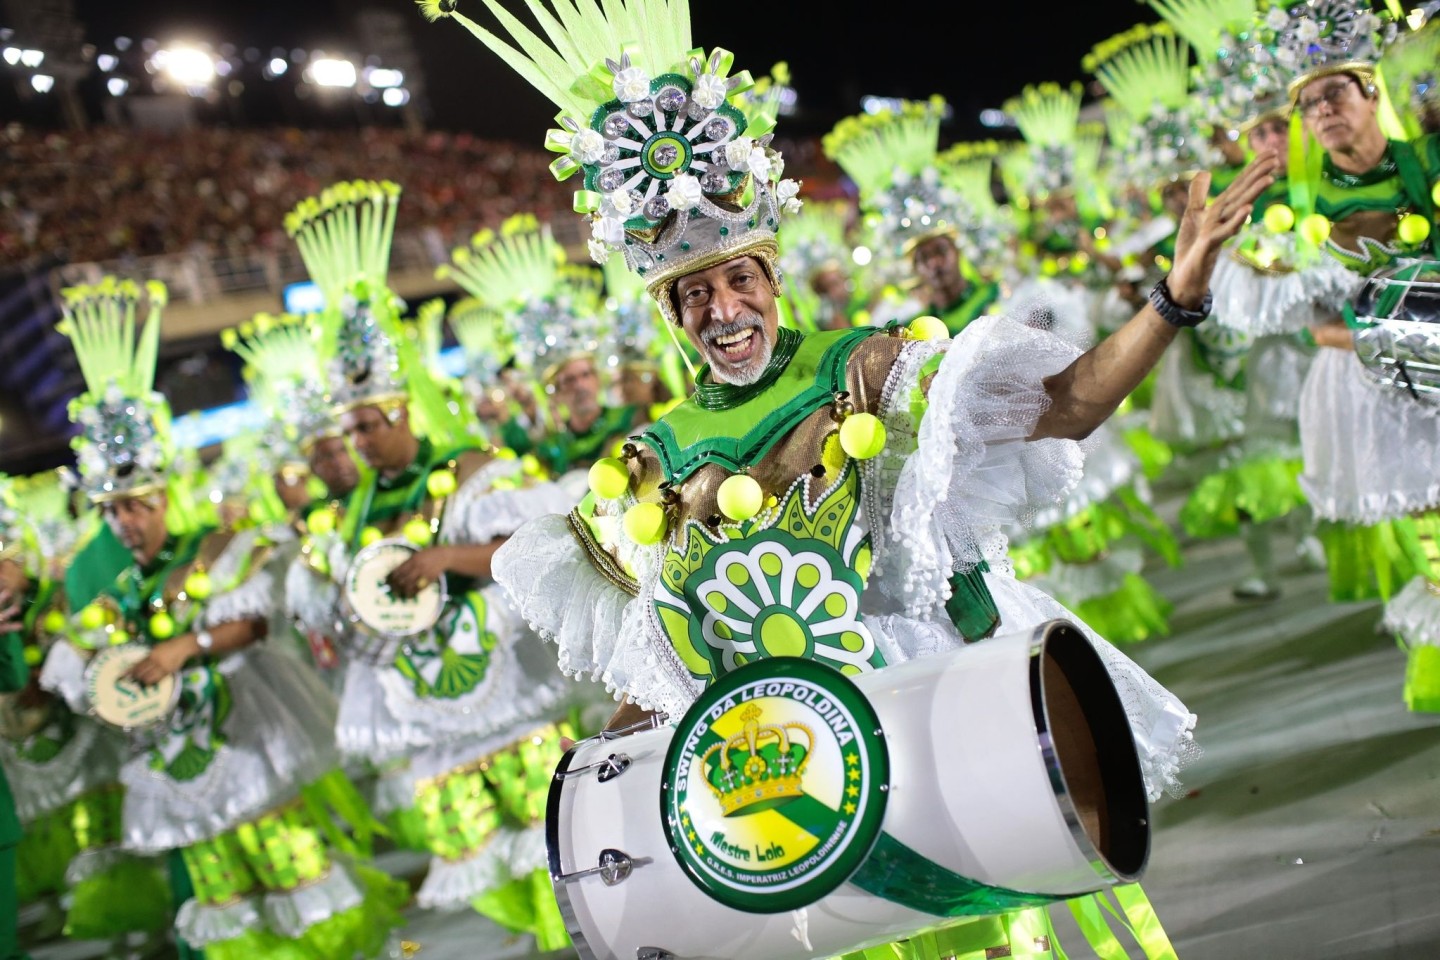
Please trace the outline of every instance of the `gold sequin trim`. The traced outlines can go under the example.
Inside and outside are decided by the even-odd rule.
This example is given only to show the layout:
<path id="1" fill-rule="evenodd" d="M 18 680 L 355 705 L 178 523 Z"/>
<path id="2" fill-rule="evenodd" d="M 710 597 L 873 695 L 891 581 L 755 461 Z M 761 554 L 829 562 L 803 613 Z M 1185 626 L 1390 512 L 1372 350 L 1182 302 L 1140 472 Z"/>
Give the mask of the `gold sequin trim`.
<path id="1" fill-rule="evenodd" d="M 598 545 L 590 534 L 589 527 L 573 509 L 566 518 L 571 534 L 585 551 L 598 572 L 609 582 L 633 597 L 639 597 L 639 583 L 624 573 L 611 555 Z"/>

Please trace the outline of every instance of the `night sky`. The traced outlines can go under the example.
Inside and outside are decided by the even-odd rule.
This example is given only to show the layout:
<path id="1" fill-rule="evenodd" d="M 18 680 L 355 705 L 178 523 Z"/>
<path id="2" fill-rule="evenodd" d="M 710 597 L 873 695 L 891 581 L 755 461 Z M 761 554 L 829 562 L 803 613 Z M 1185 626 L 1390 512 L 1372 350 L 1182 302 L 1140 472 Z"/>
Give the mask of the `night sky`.
<path id="1" fill-rule="evenodd" d="M 820 134 L 845 114 L 856 112 L 861 94 L 922 98 L 938 91 L 953 104 L 954 118 L 945 129 L 946 141 L 989 135 L 977 122 L 980 109 L 998 106 L 1027 82 L 1082 79 L 1080 60 L 1094 43 L 1135 23 L 1157 19 L 1150 9 L 1131 0 L 1083 4 L 1044 0 L 1030 3 L 846 2 L 827 3 L 774 0 L 751 3 L 692 0 L 692 35 L 698 46 L 724 46 L 735 53 L 737 67 L 762 76 L 776 60 L 788 60 L 802 113 L 783 121 L 782 132 Z M 425 23 L 409 0 L 109 0 L 76 0 L 77 15 L 87 26 L 87 39 L 106 51 L 116 36 L 195 39 L 244 46 L 353 50 L 349 15 L 367 4 L 404 10 L 417 48 L 426 62 L 433 127 L 539 143 L 555 109 L 505 68 L 456 22 Z M 462 0 L 461 10 L 484 25 L 495 26 L 480 0 Z M 503 0 L 511 11 L 523 11 L 521 0 Z"/>

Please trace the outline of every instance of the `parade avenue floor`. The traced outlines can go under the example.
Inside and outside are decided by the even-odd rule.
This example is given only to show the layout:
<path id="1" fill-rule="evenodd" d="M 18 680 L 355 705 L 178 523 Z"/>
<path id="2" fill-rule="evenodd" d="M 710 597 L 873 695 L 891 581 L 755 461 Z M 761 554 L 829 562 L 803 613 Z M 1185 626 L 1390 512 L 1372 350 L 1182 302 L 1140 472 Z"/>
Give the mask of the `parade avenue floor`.
<path id="1" fill-rule="evenodd" d="M 1197 734 L 1206 753 L 1183 774 L 1188 794 L 1155 805 L 1156 840 L 1144 884 L 1182 960 L 1432 960 L 1440 957 L 1440 716 L 1408 715 L 1400 700 L 1405 655 L 1377 631 L 1379 603 L 1336 605 L 1327 601 L 1324 575 L 1292 560 L 1282 567 L 1284 595 L 1270 604 L 1243 604 L 1232 600 L 1229 589 L 1245 562 L 1241 541 L 1186 542 L 1182 569 L 1153 569 L 1153 584 L 1175 603 L 1174 634 L 1128 651 L 1201 716 Z M 474 914 L 428 915 L 411 911 L 402 953 L 420 960 L 510 960 L 535 956 L 530 943 L 515 940 Z M 104 955 L 103 944 L 55 942 L 34 947 L 35 960 L 90 960 Z M 1062 943 L 1071 958 L 1092 956 L 1063 908 L 1052 910 Z M 423 867 L 423 857 L 389 854 L 380 865 L 401 874 Z M 1294 557 L 1293 540 L 1277 544 L 1277 556 Z M 1172 519 L 1178 503 L 1165 497 L 1161 511 Z"/>

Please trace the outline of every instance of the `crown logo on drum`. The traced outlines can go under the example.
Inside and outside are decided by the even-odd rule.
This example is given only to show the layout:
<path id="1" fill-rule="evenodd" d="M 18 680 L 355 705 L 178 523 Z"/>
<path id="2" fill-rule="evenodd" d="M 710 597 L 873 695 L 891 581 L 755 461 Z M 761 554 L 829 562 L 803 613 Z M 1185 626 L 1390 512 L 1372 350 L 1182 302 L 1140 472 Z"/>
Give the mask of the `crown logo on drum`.
<path id="1" fill-rule="evenodd" d="M 753 703 L 739 715 L 745 727 L 722 744 L 714 744 L 701 758 L 702 770 L 709 786 L 721 804 L 722 814 L 728 817 L 743 811 L 752 813 L 778 806 L 782 802 L 803 795 L 802 777 L 815 743 L 810 727 L 793 722 L 776 725 L 761 725 L 761 709 Z M 803 735 L 803 743 L 796 741 L 796 735 Z"/>

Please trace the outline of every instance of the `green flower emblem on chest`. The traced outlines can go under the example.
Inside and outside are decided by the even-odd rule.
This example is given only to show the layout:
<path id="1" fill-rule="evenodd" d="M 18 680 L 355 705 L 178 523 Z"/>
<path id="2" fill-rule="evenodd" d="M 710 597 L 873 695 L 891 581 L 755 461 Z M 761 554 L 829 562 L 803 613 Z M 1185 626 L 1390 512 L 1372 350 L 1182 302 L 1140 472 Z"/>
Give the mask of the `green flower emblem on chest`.
<path id="1" fill-rule="evenodd" d="M 458 603 L 450 603 L 433 631 L 404 646 L 396 656 L 394 667 L 413 684 L 415 695 L 421 698 L 456 699 L 472 692 L 483 682 L 488 672 L 498 637 L 486 627 L 487 604 L 482 594 L 471 592 Z"/>
<path id="2" fill-rule="evenodd" d="M 227 739 L 222 729 L 232 709 L 231 693 L 226 677 L 213 667 L 198 667 L 183 671 L 178 678 L 182 691 L 175 711 L 171 716 L 167 733 L 151 752 L 150 767 L 182 782 L 193 780 L 206 771 Z"/>
<path id="3" fill-rule="evenodd" d="M 852 676 L 885 665 L 861 616 L 860 603 L 872 560 L 869 535 L 858 523 L 860 480 L 852 462 L 813 507 L 808 507 L 811 477 L 796 482 L 777 505 L 721 540 L 692 520 L 679 543 L 684 550 L 672 550 L 666 557 L 655 597 L 655 608 L 663 630 L 693 676 L 709 682 L 756 658 L 787 656 L 817 660 Z"/>

